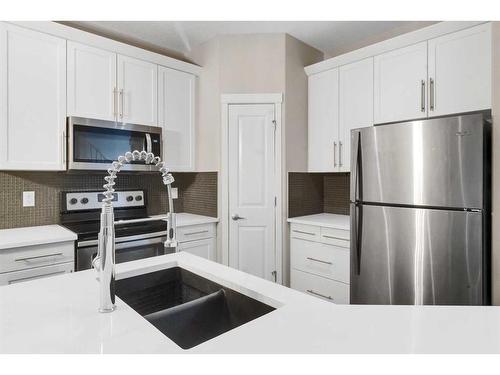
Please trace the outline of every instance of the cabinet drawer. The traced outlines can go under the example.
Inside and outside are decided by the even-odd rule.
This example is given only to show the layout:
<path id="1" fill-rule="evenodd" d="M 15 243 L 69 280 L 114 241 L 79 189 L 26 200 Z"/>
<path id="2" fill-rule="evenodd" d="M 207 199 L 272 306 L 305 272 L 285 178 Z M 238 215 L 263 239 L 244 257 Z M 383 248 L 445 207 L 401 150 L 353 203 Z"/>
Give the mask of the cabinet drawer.
<path id="1" fill-rule="evenodd" d="M 73 272 L 74 270 L 74 265 L 73 261 L 68 263 L 65 263 L 48 266 L 40 267 L 17 271 L 4 273 L 0 274 L 0 285 L 7 285 L 33 280 L 53 276 L 61 274 Z"/>
<path id="2" fill-rule="evenodd" d="M 177 240 L 180 242 L 189 241 L 208 238 L 215 237 L 215 224 L 211 223 L 209 224 L 204 224 L 196 225 L 181 227 L 177 229 Z"/>
<path id="3" fill-rule="evenodd" d="M 346 230 L 337 229 L 331 228 L 326 228 L 322 227 L 320 232 L 321 242 L 346 248 L 350 248 L 350 231 Z"/>
<path id="4" fill-rule="evenodd" d="M 312 241 L 320 241 L 320 227 L 308 225 L 292 223 L 291 226 L 291 238 L 297 238 L 304 239 Z"/>
<path id="5" fill-rule="evenodd" d="M 70 262 L 74 261 L 74 241 L 66 241 L 68 242 L 51 243 L 33 246 L 29 246 L 4 250 L 0 251 L 0 273 L 21 270 L 50 265 Z"/>
<path id="6" fill-rule="evenodd" d="M 342 304 L 349 304 L 349 285 L 344 283 L 332 280 L 293 269 L 291 272 L 291 288 L 297 290 L 333 303 Z"/>
<path id="7" fill-rule="evenodd" d="M 350 268 L 349 259 L 349 250 L 344 248 L 335 246 L 312 242 L 299 239 L 291 239 L 291 267 L 295 269 L 321 276 L 346 283 L 349 283 Z"/>

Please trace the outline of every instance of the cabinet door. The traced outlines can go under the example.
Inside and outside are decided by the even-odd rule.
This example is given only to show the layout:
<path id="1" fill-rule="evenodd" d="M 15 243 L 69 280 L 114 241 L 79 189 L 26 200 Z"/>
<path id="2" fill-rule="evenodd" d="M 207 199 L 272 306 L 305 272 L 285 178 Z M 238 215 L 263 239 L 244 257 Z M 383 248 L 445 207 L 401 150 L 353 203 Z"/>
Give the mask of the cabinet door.
<path id="1" fill-rule="evenodd" d="M 118 55 L 118 78 L 119 98 L 118 102 L 119 112 L 119 121 L 144 125 L 157 126 L 157 65 L 152 63 L 129 57 Z"/>
<path id="2" fill-rule="evenodd" d="M 350 172 L 350 133 L 352 129 L 370 126 L 373 126 L 373 58 L 370 58 L 340 67 L 339 72 L 339 161 L 340 171 L 345 172 Z"/>
<path id="3" fill-rule="evenodd" d="M 428 41 L 429 55 L 429 116 L 439 116 L 449 114 L 474 111 L 491 108 L 491 24 L 488 23 L 433 39 Z"/>
<path id="4" fill-rule="evenodd" d="M 82 44 L 68 41 L 67 52 L 67 63 L 68 75 L 67 89 L 68 111 L 68 116 L 75 116 L 114 121 L 117 113 L 116 76 L 116 54 L 108 51 L 99 49 Z"/>
<path id="5" fill-rule="evenodd" d="M 426 95 L 427 75 L 427 43 L 426 41 L 380 55 L 374 57 L 374 111 L 375 123 L 381 123 L 401 121 L 420 118 L 427 117 Z"/>
<path id="6" fill-rule="evenodd" d="M 23 170 L 65 170 L 64 150 L 65 144 L 66 100 L 66 41 L 56 37 L 6 24 L 0 24 L 0 169 Z"/>
<path id="7" fill-rule="evenodd" d="M 337 155 L 339 146 L 338 141 L 338 89 L 338 68 L 315 74 L 309 77 L 308 84 L 308 170 L 311 172 L 329 172 L 338 171 L 338 159 Z"/>
<path id="8" fill-rule="evenodd" d="M 194 255 L 202 257 L 206 259 L 215 261 L 215 238 L 208 238 L 210 239 L 199 240 L 187 242 L 183 242 L 178 245 L 180 251 L 185 251 Z"/>
<path id="9" fill-rule="evenodd" d="M 159 107 L 159 124 L 163 129 L 163 157 L 171 171 L 193 171 L 195 167 L 195 134 L 194 113 L 195 107 L 194 103 L 195 99 L 195 77 L 194 75 L 159 66 L 159 71 L 158 97 Z"/>

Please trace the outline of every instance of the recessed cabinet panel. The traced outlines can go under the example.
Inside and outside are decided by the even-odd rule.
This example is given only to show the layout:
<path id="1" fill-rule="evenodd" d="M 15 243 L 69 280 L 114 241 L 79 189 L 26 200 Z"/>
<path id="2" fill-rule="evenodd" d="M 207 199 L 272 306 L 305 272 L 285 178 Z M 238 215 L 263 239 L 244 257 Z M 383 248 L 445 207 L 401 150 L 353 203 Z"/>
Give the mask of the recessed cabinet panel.
<path id="1" fill-rule="evenodd" d="M 373 57 L 340 67 L 339 72 L 339 167 L 341 172 L 350 172 L 350 133 L 352 129 L 370 126 L 374 125 L 373 124 Z"/>
<path id="2" fill-rule="evenodd" d="M 379 55 L 374 57 L 374 111 L 375 123 L 386 123 L 427 117 L 427 97 L 427 42 L 422 42 Z"/>
<path id="3" fill-rule="evenodd" d="M 163 130 L 163 142 L 164 158 L 170 170 L 175 171 L 193 171 L 195 167 L 195 125 L 194 121 L 195 99 L 195 77 L 194 75 L 159 66 L 159 123 Z"/>
<path id="4" fill-rule="evenodd" d="M 215 242 L 216 242 L 215 238 L 208 238 L 208 239 L 179 243 L 178 248 L 179 246 L 179 251 L 184 251 L 201 257 L 210 260 L 215 261 L 216 256 L 215 255 L 215 246 L 216 248 Z"/>
<path id="5" fill-rule="evenodd" d="M 67 86 L 68 116 L 76 116 L 113 121 L 116 117 L 117 110 L 116 85 L 116 54 L 108 51 L 69 41 L 67 55 L 68 79 Z"/>
<path id="6" fill-rule="evenodd" d="M 64 134 L 66 115 L 66 41 L 56 37 L 6 24 L 0 24 L 0 169 L 21 170 L 65 170 L 64 149 L 65 145 Z"/>
<path id="7" fill-rule="evenodd" d="M 332 172 L 338 170 L 338 104 L 339 106 L 338 68 L 327 71 L 310 76 L 308 82 L 308 160 L 308 170 L 311 172 Z"/>
<path id="8" fill-rule="evenodd" d="M 157 65 L 155 64 L 126 56 L 118 55 L 118 104 L 119 114 L 118 121 L 144 125 L 157 126 Z"/>
<path id="9" fill-rule="evenodd" d="M 429 57 L 429 116 L 438 116 L 457 113 L 474 111 L 491 108 L 491 25 L 489 23 L 433 39 L 428 41 Z"/>

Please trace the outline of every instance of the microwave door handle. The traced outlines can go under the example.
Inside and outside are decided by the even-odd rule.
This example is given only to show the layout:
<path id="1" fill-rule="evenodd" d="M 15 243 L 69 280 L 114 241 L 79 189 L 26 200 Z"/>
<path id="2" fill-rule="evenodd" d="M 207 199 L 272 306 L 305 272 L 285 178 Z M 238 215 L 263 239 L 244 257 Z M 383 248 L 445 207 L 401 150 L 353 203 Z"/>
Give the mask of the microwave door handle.
<path id="1" fill-rule="evenodd" d="M 151 151 L 152 153 L 152 146 L 151 135 L 148 133 L 145 134 L 146 146 L 146 152 L 150 153 Z M 158 156 L 160 155 L 156 155 L 154 156 Z"/>

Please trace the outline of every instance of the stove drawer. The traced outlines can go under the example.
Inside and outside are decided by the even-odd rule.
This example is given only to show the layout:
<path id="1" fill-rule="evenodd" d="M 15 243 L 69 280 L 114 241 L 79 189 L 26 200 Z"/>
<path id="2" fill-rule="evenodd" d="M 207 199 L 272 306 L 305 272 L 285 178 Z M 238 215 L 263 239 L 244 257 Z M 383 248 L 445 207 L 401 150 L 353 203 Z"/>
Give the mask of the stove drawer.
<path id="1" fill-rule="evenodd" d="M 208 224 L 203 224 L 181 227 L 177 229 L 177 241 L 182 242 L 210 238 L 215 237 L 215 223 L 210 223 Z"/>
<path id="2" fill-rule="evenodd" d="M 74 261 L 74 241 L 68 241 L 66 242 L 53 243 L 31 246 L 21 247 L 10 249 L 0 251 L 0 273 L 21 270 L 50 265 L 65 263 Z"/>

